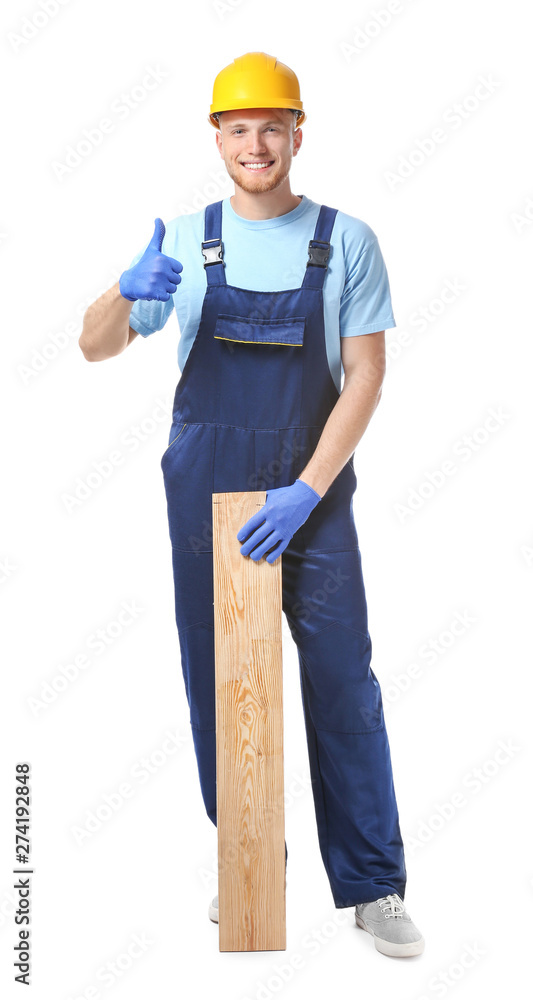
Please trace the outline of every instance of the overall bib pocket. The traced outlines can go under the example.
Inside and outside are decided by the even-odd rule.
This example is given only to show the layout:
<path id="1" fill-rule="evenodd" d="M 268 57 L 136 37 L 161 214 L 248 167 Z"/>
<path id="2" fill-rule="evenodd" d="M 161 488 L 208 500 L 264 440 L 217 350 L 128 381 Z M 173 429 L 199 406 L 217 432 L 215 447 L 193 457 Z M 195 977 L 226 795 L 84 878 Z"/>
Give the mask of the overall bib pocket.
<path id="1" fill-rule="evenodd" d="M 251 429 L 273 429 L 300 425 L 302 393 L 305 315 L 276 319 L 218 313 L 211 343 L 216 346 L 216 406 L 221 422 Z"/>
<path id="2" fill-rule="evenodd" d="M 305 322 L 305 316 L 285 317 L 276 319 L 247 317 L 220 313 L 217 318 L 214 333 L 214 338 L 227 340 L 239 343 L 251 343 L 295 347 L 303 347 L 303 341 Z"/>

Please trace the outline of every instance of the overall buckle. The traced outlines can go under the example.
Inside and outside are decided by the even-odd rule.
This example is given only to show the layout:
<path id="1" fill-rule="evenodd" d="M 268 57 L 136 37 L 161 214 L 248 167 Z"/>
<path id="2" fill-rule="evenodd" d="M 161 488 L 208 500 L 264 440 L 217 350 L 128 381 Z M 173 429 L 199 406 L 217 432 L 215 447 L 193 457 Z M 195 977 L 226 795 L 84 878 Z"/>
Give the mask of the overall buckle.
<path id="1" fill-rule="evenodd" d="M 204 267 L 221 262 L 225 265 L 223 258 L 223 245 L 221 239 L 214 239 L 212 240 L 204 241 L 201 245 L 204 258 Z"/>
<path id="2" fill-rule="evenodd" d="M 309 257 L 306 266 L 315 266 L 327 268 L 331 248 L 331 244 L 325 241 L 313 240 L 313 239 L 309 241 L 308 250 Z"/>

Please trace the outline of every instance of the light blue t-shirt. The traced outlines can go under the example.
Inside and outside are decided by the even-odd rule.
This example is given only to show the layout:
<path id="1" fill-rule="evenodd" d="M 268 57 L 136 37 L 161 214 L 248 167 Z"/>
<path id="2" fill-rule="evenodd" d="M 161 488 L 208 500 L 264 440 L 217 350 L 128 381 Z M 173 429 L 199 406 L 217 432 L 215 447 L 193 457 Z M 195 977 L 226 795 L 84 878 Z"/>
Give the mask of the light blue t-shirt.
<path id="1" fill-rule="evenodd" d="M 375 232 L 363 221 L 337 210 L 331 237 L 332 246 L 324 286 L 324 315 L 327 357 L 334 382 L 340 392 L 342 371 L 340 337 L 357 336 L 395 327 L 387 271 Z M 262 291 L 287 290 L 302 284 L 308 258 L 308 242 L 313 236 L 320 205 L 301 194 L 302 202 L 289 212 L 273 219 L 250 220 L 238 215 L 232 207 L 229 196 L 222 201 L 222 229 L 226 282 L 233 286 Z M 180 261 L 183 268 L 177 289 L 167 302 L 136 300 L 130 314 L 130 326 L 144 337 L 162 329 L 175 307 L 179 326 L 178 365 L 182 372 L 199 325 L 203 300 L 207 284 L 201 245 L 204 235 L 204 210 L 176 217 L 167 224 L 161 252 Z M 146 250 L 148 241 L 128 266 L 134 266 Z"/>

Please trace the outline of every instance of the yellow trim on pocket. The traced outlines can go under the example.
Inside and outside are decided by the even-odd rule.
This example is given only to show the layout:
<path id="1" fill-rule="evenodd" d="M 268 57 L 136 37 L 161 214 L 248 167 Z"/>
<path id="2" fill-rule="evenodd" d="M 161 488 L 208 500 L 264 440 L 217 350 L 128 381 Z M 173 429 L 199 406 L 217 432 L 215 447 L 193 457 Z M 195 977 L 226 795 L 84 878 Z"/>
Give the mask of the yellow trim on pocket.
<path id="1" fill-rule="evenodd" d="M 232 342 L 245 343 L 252 343 L 267 344 L 275 346 L 286 346 L 293 347 L 304 346 L 301 344 L 287 344 L 286 342 L 258 341 L 259 340 L 246 341 L 239 338 L 234 338 L 222 337 L 214 335 L 214 339 L 221 339 L 228 340 Z"/>
<path id="2" fill-rule="evenodd" d="M 184 423 L 179 433 L 169 444 L 167 448 L 167 451 L 169 447 L 170 448 L 179 437 L 187 425 L 187 423 Z"/>
<path id="3" fill-rule="evenodd" d="M 184 423 L 180 431 L 176 437 L 170 442 L 165 450 L 162 455 L 160 461 L 163 462 L 163 460 L 169 452 L 172 447 L 181 435 L 188 423 Z"/>

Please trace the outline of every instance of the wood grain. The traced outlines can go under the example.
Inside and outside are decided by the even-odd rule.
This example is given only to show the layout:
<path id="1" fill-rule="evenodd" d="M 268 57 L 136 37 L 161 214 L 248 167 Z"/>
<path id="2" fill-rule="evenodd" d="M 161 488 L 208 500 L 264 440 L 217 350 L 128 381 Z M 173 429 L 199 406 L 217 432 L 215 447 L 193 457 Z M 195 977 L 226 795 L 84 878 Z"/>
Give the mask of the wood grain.
<path id="1" fill-rule="evenodd" d="M 219 919 L 219 951 L 286 950 L 282 634 L 282 591 L 281 558 L 271 565 L 263 558 L 258 562 L 242 555 L 236 535 L 240 527 L 266 502 L 266 492 L 213 493 L 213 537 L 216 715 L 217 816 Z"/>

